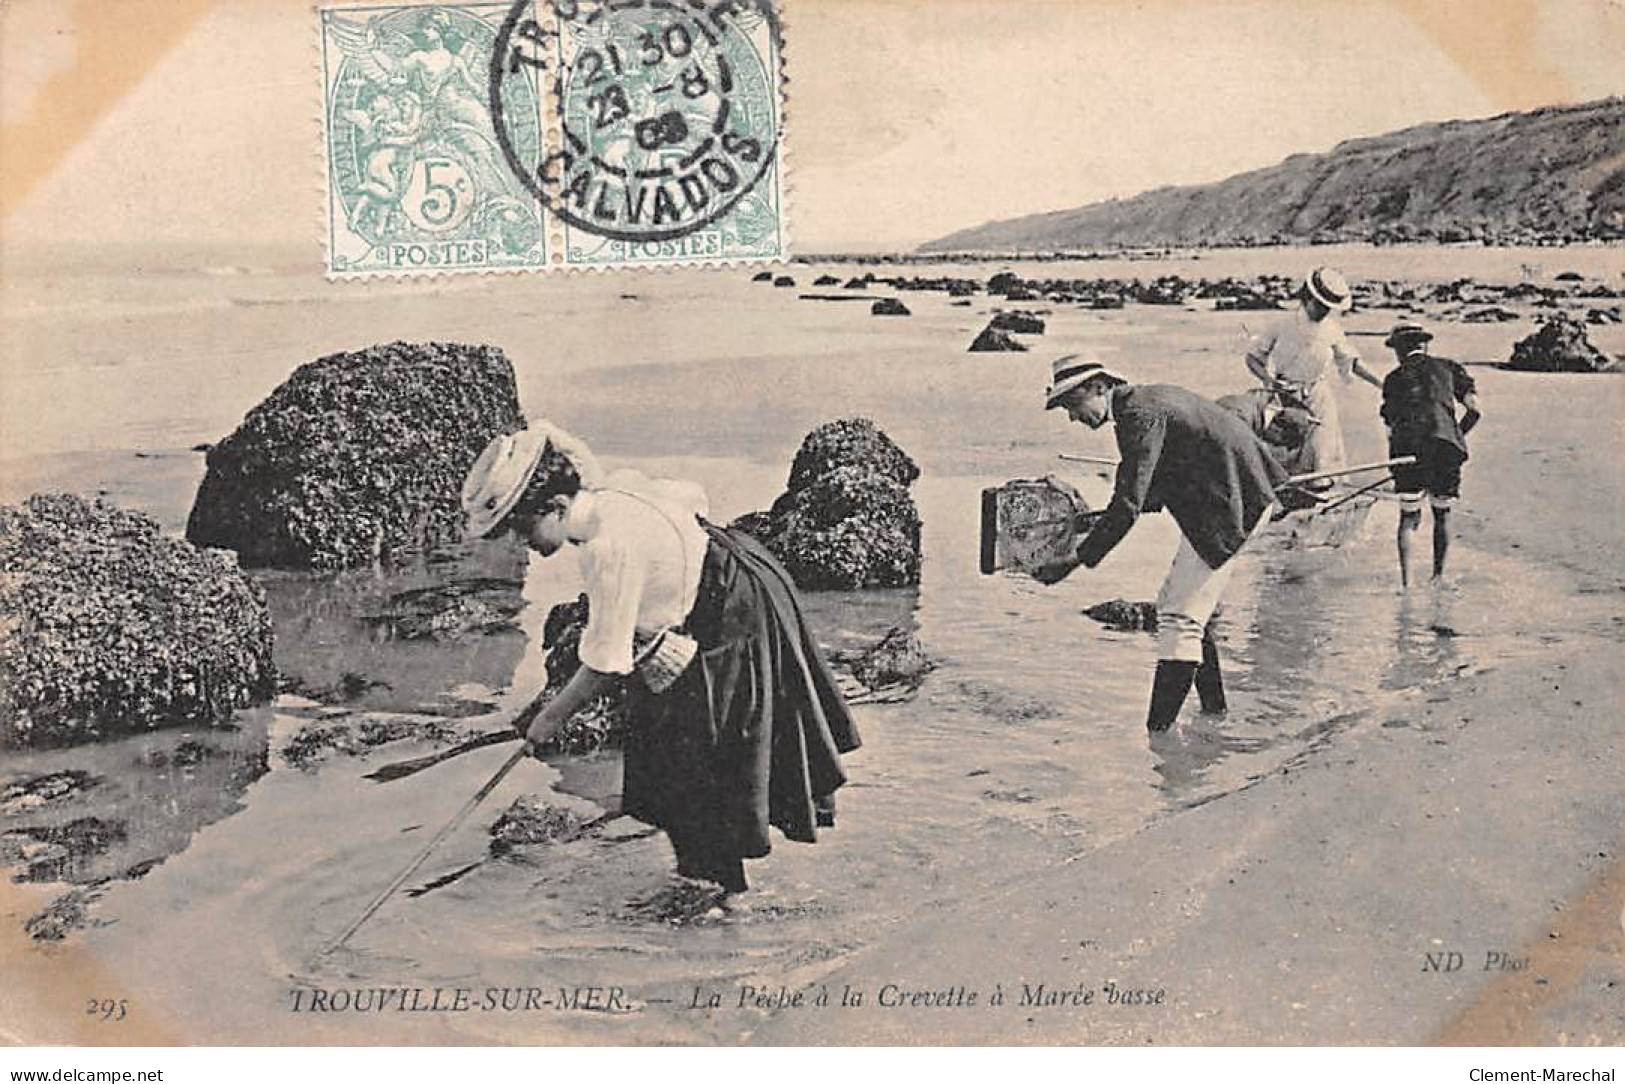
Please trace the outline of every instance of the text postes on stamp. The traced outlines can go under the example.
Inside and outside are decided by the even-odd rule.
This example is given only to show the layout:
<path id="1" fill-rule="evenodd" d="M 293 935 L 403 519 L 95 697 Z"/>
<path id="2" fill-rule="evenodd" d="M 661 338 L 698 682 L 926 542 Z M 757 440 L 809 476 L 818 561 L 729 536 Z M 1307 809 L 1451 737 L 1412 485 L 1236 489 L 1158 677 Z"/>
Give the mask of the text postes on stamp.
<path id="1" fill-rule="evenodd" d="M 509 11 L 492 52 L 488 98 L 507 166 L 555 220 L 555 262 L 580 268 L 772 259 L 786 255 L 780 162 L 780 23 L 769 0 L 520 0 Z M 509 124 L 510 84 L 538 79 L 550 90 L 544 105 L 548 136 L 539 151 L 524 144 L 522 123 Z"/>
<path id="2" fill-rule="evenodd" d="M 548 261 L 548 238 L 543 208 L 534 193 L 506 166 L 493 119 L 487 78 L 498 34 L 509 11 L 508 3 L 470 3 L 457 5 L 329 8 L 320 11 L 328 188 L 327 272 L 335 276 L 544 268 Z M 499 88 L 505 141 L 517 154 L 542 154 L 544 85 L 532 74 L 517 73 Z"/>

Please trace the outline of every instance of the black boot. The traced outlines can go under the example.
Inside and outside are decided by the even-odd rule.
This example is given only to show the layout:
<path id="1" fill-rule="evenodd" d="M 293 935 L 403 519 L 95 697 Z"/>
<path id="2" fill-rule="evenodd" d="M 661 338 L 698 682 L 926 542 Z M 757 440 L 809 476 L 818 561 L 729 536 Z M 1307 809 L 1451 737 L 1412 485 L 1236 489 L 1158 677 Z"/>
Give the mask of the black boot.
<path id="1" fill-rule="evenodd" d="M 1149 731 L 1158 732 L 1167 730 L 1175 721 L 1192 684 L 1198 664 L 1193 662 L 1177 660 L 1159 659 L 1155 673 L 1146 725 Z"/>
<path id="2" fill-rule="evenodd" d="M 1203 711 L 1209 713 L 1222 713 L 1226 711 L 1227 705 L 1221 668 L 1216 643 L 1211 634 L 1207 633 L 1203 636 L 1202 649 L 1202 661 L 1195 673 L 1194 681 Z"/>

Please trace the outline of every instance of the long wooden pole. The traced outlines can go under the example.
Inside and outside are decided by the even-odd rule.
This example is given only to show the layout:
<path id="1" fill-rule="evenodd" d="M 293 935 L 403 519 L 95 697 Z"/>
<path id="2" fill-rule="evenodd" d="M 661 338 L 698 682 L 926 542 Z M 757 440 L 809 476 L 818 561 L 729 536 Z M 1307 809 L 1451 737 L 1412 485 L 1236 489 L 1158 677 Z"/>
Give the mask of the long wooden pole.
<path id="1" fill-rule="evenodd" d="M 1414 464 L 1417 460 L 1413 454 L 1381 461 L 1324 471 L 1291 476 L 1286 480 L 1286 484 L 1299 484 L 1374 470 Z"/>
<path id="2" fill-rule="evenodd" d="M 343 932 L 320 950 L 318 957 L 325 956 L 340 947 L 411 877 L 442 841 L 461 825 L 477 806 L 484 801 L 519 762 L 531 754 L 533 747 L 527 740 L 435 835 L 415 857 Z"/>
<path id="3" fill-rule="evenodd" d="M 1389 474 L 1376 481 L 1368 484 L 1313 510 L 1313 515 L 1321 515 L 1329 512 L 1392 481 L 1393 475 Z"/>

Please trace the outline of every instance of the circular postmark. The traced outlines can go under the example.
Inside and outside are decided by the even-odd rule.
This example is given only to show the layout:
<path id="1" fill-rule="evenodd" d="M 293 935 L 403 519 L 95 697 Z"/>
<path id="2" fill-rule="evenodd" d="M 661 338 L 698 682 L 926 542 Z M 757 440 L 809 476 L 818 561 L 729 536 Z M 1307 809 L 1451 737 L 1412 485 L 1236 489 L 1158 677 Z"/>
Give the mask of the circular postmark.
<path id="1" fill-rule="evenodd" d="M 614 240 L 649 243 L 683 237 L 721 219 L 741 204 L 773 167 L 779 136 L 777 45 L 779 28 L 771 0 L 539 0 L 545 18 L 536 18 L 537 0 L 517 0 L 499 31 L 491 56 L 489 97 L 498 140 L 511 172 L 550 212 L 579 230 Z M 551 81 L 555 131 L 529 156 L 510 134 L 503 110 L 510 81 Z"/>

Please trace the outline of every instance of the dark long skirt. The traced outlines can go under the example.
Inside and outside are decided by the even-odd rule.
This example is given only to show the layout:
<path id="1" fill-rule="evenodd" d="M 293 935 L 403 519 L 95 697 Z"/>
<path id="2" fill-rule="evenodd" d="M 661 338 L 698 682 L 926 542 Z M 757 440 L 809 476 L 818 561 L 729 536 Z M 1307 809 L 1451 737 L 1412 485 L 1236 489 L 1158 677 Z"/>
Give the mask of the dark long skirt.
<path id="1" fill-rule="evenodd" d="M 776 826 L 790 840 L 813 843 L 819 823 L 832 823 L 833 792 L 845 782 L 838 755 L 859 747 L 858 733 L 831 671 L 806 624 L 789 574 L 757 541 L 741 532 L 704 524 L 710 539 L 696 603 L 684 630 L 699 642 L 699 654 L 669 691 L 657 696 L 637 686 L 626 750 L 623 811 L 666 831 L 676 851 L 680 874 L 718 883 L 731 892 L 746 889 L 742 859 L 765 856 L 770 850 L 769 826 Z"/>

